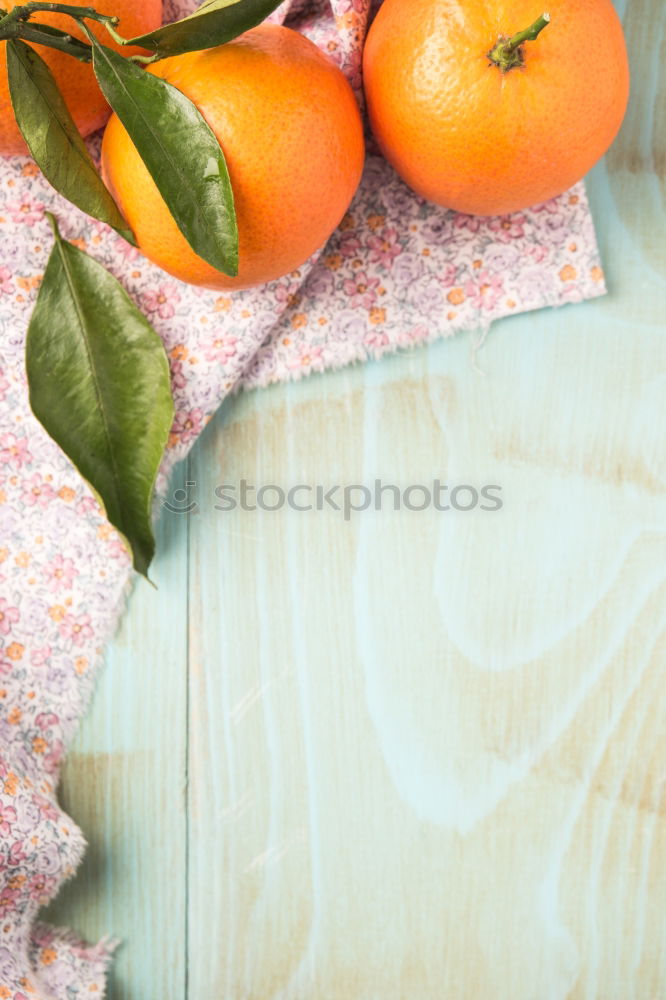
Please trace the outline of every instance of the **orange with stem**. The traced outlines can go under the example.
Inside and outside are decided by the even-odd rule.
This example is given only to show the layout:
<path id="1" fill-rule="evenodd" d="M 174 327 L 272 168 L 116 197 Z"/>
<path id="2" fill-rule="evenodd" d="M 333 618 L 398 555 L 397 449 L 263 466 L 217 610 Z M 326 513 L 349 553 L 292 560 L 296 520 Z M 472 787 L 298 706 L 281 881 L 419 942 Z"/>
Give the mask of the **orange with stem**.
<path id="1" fill-rule="evenodd" d="M 610 146 L 623 120 L 629 94 L 629 70 L 622 27 L 611 0 L 551 0 L 548 12 L 538 16 L 537 0 L 384 0 L 367 38 L 364 54 L 364 85 L 372 128 L 382 150 L 404 180 L 424 198 L 462 212 L 483 215 L 506 214 L 557 196 L 582 178 Z"/>

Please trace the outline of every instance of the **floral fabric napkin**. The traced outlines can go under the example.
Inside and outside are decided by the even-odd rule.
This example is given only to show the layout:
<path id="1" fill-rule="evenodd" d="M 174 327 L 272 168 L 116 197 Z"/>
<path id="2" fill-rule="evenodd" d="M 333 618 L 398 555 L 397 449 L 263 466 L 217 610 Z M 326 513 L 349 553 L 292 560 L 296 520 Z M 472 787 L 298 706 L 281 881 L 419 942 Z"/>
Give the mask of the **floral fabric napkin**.
<path id="1" fill-rule="evenodd" d="M 504 315 L 591 298 L 605 291 L 584 185 L 542 206 L 504 218 L 480 219 L 450 213 L 422 202 L 403 185 L 370 144 L 363 184 L 342 224 L 325 248 L 304 267 L 264 288 L 229 295 L 188 287 L 162 273 L 106 227 L 91 221 L 56 195 L 30 160 L 18 157 L 0 160 L 0 694 L 0 999 L 65 998 L 104 988 L 104 971 L 113 945 L 106 941 L 89 948 L 69 932 L 35 923 L 38 910 L 74 872 L 86 847 L 82 832 L 57 804 L 55 795 L 61 758 L 89 701 L 104 644 L 113 633 L 130 587 L 130 562 L 119 538 L 108 524 L 88 488 L 29 412 L 23 362 L 25 333 L 51 245 L 44 209 L 55 212 L 64 236 L 84 248 L 118 276 L 162 336 L 169 355 L 177 412 L 160 480 L 163 489 L 171 466 L 184 456 L 223 398 L 235 388 L 261 386 L 481 327 Z M 368 0 L 290 0 L 273 16 L 303 30 L 339 63 L 361 99 L 361 47 L 370 13 Z M 165 13 L 170 21 L 196 6 L 188 0 L 171 0 Z"/>

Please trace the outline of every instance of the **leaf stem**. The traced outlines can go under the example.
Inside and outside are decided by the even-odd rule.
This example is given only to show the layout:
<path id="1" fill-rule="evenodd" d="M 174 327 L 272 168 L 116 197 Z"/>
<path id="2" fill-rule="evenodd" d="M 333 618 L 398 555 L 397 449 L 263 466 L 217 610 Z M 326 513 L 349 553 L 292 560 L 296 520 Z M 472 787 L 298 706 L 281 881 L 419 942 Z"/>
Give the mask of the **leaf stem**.
<path id="1" fill-rule="evenodd" d="M 49 26 L 38 23 L 19 22 L 12 33 L 13 37 L 20 38 L 24 40 L 62 51 L 83 62 L 90 62 L 92 58 L 92 51 L 90 46 L 76 38 Z"/>
<path id="2" fill-rule="evenodd" d="M 150 55 L 133 54 L 128 56 L 129 60 L 146 65 L 150 64 L 160 59 L 159 53 L 154 53 Z"/>
<path id="3" fill-rule="evenodd" d="M 523 65 L 524 61 L 524 55 L 522 47 L 525 42 L 536 40 L 541 32 L 551 21 L 551 15 L 545 12 L 528 28 L 508 38 L 501 36 L 488 54 L 489 59 L 505 73 L 511 69 Z"/>
<path id="4" fill-rule="evenodd" d="M 115 30 L 115 27 L 118 23 L 118 18 L 114 18 L 111 20 L 107 20 L 104 22 L 104 26 L 109 34 L 117 44 L 123 46 L 129 44 L 131 44 Z"/>
<path id="5" fill-rule="evenodd" d="M 49 211 L 45 211 L 45 216 L 49 223 L 54 235 L 56 242 L 61 242 L 62 239 L 55 216 Z"/>
<path id="6" fill-rule="evenodd" d="M 16 25 L 20 22 L 27 22 L 34 13 L 42 11 L 59 13 L 68 15 L 78 20 L 84 18 L 96 21 L 102 24 L 114 40 L 121 45 L 125 45 L 129 43 L 115 30 L 119 22 L 119 17 L 99 13 L 92 7 L 84 7 L 58 3 L 47 0 L 29 0 L 24 4 L 18 4 L 8 14 L 0 10 L 0 15 L 5 14 L 0 19 L 0 40 L 16 35 Z"/>
<path id="7" fill-rule="evenodd" d="M 45 0 L 29 0 L 29 2 L 16 5 L 6 17 L 11 20 L 28 20 L 34 12 L 43 11 L 67 14 L 73 17 L 84 17 L 101 22 L 111 21 L 115 26 L 119 19 L 115 16 L 101 14 L 91 7 L 72 6 L 68 4 L 62 4 Z"/>

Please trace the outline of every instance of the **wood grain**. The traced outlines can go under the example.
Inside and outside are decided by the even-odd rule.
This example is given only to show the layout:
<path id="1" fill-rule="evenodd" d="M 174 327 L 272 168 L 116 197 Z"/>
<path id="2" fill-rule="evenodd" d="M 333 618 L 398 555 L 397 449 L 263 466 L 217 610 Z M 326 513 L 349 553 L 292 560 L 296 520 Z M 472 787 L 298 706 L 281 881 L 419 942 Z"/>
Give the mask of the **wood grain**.
<path id="1" fill-rule="evenodd" d="M 612 302 L 555 313 L 538 341 L 529 317 L 505 326 L 483 354 L 485 378 L 473 371 L 464 341 L 429 354 L 427 375 L 392 379 L 370 366 L 360 393 L 357 371 L 336 376 L 330 402 L 297 386 L 241 401 L 196 456 L 193 475 L 206 497 L 218 482 L 372 482 L 376 475 L 401 484 L 441 481 L 502 484 L 505 508 L 497 514 L 365 513 L 346 525 L 339 514 L 204 513 L 192 526 L 190 979 L 193 995 L 255 998 L 552 997 L 645 998 L 665 987 L 663 921 L 645 927 L 663 897 L 666 868 L 660 851 L 663 712 L 658 700 L 664 627 L 665 504 L 657 486 L 664 424 L 621 420 L 663 372 L 658 333 L 604 333 L 604 355 L 586 331 L 589 309 L 611 310 Z M 211 555 L 212 530 L 222 542 Z"/>
<path id="2" fill-rule="evenodd" d="M 163 522 L 170 541 L 159 574 L 159 596 L 136 593 L 96 701 L 62 779 L 67 807 L 88 832 L 94 849 L 56 914 L 92 936 L 111 930 L 126 936 L 110 1000 L 566 1000 L 661 1000 L 666 997 L 666 850 L 663 667 L 666 650 L 666 389 L 664 153 L 666 11 L 659 0 L 617 5 L 624 15 L 633 66 L 632 103 L 620 140 L 588 182 L 611 294 L 593 303 L 513 318 L 495 326 L 474 366 L 469 338 L 461 338 L 407 355 L 232 399 L 206 431 L 182 476 L 196 482 L 197 515 Z M 501 512 L 369 511 L 345 521 L 341 513 L 216 511 L 215 487 L 223 483 L 373 483 L 376 477 L 400 485 L 441 482 L 501 485 Z"/>

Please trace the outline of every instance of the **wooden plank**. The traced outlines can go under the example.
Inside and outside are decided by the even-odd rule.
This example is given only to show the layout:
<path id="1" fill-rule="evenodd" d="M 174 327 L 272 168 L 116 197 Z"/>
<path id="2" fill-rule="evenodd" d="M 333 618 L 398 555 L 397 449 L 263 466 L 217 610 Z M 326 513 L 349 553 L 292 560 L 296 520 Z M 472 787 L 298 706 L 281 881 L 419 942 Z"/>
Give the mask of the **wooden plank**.
<path id="1" fill-rule="evenodd" d="M 634 97 L 625 131 L 606 166 L 596 169 L 589 183 L 612 294 L 597 303 L 511 319 L 492 332 L 475 370 L 465 338 L 410 355 L 233 400 L 208 432 L 191 466 L 202 500 L 191 538 L 191 595 L 189 959 L 190 996 L 261 1000 L 439 1000 L 442 996 L 507 1000 L 646 1000 L 666 993 L 666 867 L 662 756 L 666 525 L 664 445 L 666 369 L 663 326 L 664 210 L 657 175 L 665 141 L 645 109 L 664 109 L 663 59 L 634 58 Z M 366 512 L 345 523 L 340 513 L 216 512 L 214 490 L 219 483 L 372 483 L 376 476 L 398 483 L 500 483 L 505 505 L 500 513 Z M 638 57 L 664 27 L 665 11 L 656 0 L 627 16 L 629 44 Z"/>
<path id="2" fill-rule="evenodd" d="M 162 518 L 158 531 L 158 554 L 152 575 L 159 589 L 138 581 L 118 635 L 109 648 L 91 711 L 84 721 L 63 769 L 60 798 L 64 808 L 82 828 L 90 845 L 81 868 L 44 915 L 58 925 L 70 925 L 92 942 L 109 933 L 123 940 L 112 964 L 108 994 L 110 1000 L 144 1000 L 185 997 L 185 894 L 186 815 L 185 808 L 187 656 L 187 519 L 172 514 Z M 187 477 L 185 468 L 176 471 L 174 489 Z"/>

